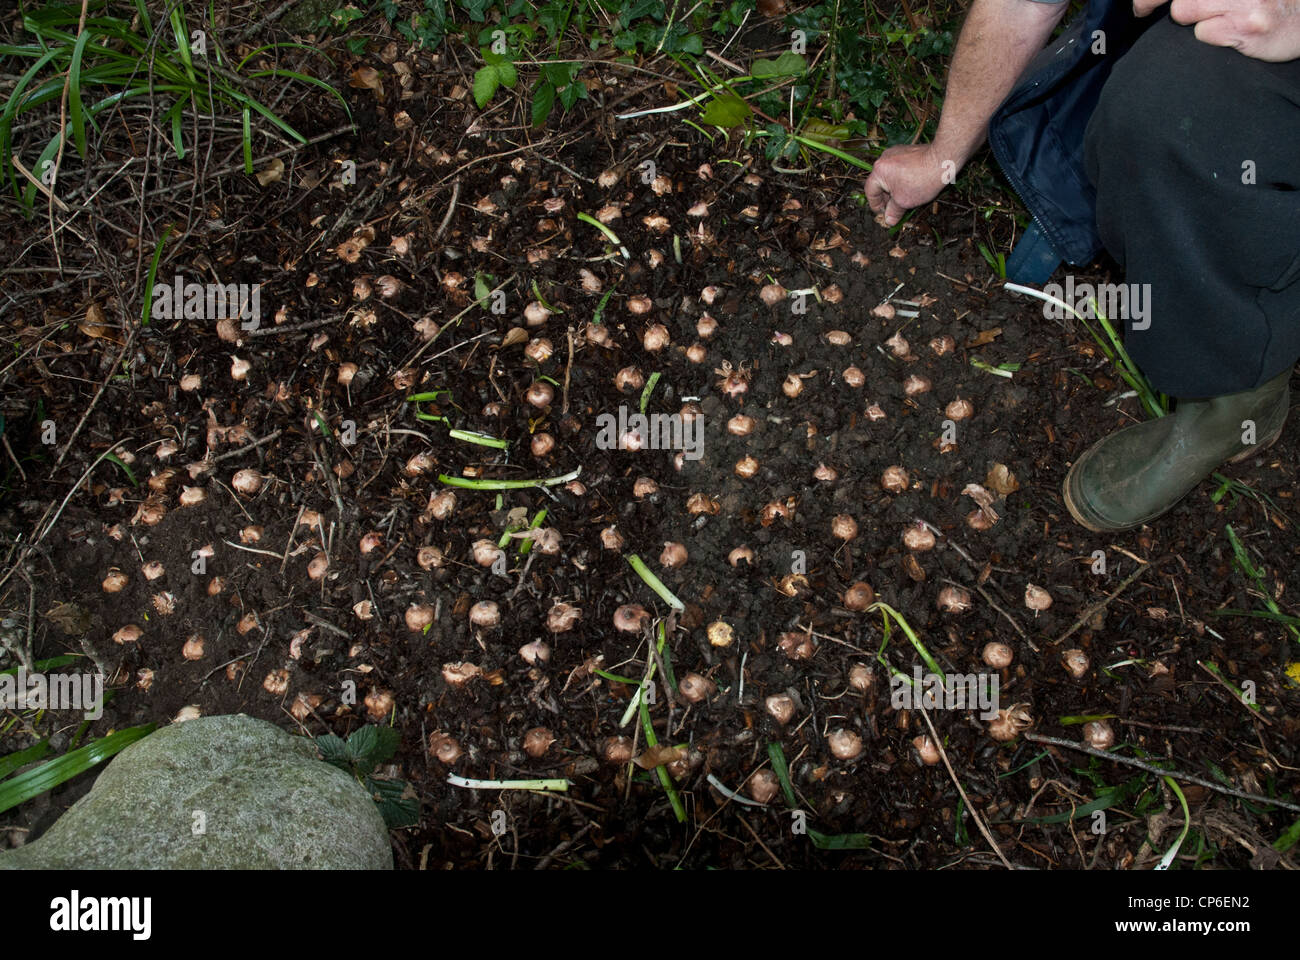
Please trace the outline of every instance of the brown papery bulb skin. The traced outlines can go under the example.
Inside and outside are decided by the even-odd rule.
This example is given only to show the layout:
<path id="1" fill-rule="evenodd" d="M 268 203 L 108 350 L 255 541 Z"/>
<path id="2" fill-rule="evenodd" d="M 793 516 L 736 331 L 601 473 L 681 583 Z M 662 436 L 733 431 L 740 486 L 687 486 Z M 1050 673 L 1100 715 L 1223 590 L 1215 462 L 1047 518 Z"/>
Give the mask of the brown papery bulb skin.
<path id="1" fill-rule="evenodd" d="M 625 542 L 623 536 L 612 526 L 602 530 L 600 536 L 603 548 L 609 550 L 617 552 L 623 548 Z"/>
<path id="2" fill-rule="evenodd" d="M 547 456 L 554 450 L 555 444 L 555 439 L 550 433 L 542 432 L 534 435 L 530 443 L 530 448 L 532 453 L 535 457 L 542 458 Z"/>
<path id="3" fill-rule="evenodd" d="M 747 479 L 751 478 L 758 472 L 759 466 L 759 462 L 751 456 L 747 455 L 737 462 L 734 468 L 735 474 L 743 479 Z"/>
<path id="4" fill-rule="evenodd" d="M 748 436 L 752 433 L 755 426 L 755 422 L 753 418 L 747 415 L 741 414 L 737 414 L 728 421 L 727 425 L 727 429 L 730 434 L 737 436 Z"/>
<path id="5" fill-rule="evenodd" d="M 857 692 L 864 692 L 869 691 L 874 682 L 874 673 L 871 667 L 864 664 L 855 664 L 849 671 L 848 685 Z"/>
<path id="6" fill-rule="evenodd" d="M 1107 721 L 1093 721 L 1084 725 L 1082 730 L 1084 741 L 1095 749 L 1106 750 L 1113 746 L 1115 741 L 1114 731 Z"/>
<path id="7" fill-rule="evenodd" d="M 741 562 L 752 565 L 754 558 L 754 551 L 747 546 L 742 546 L 731 549 L 728 558 L 728 562 L 733 568 L 738 567 Z"/>
<path id="8" fill-rule="evenodd" d="M 537 381 L 530 385 L 526 392 L 525 397 L 528 403 L 537 408 L 543 408 L 551 404 L 554 398 L 554 388 L 546 381 Z"/>
<path id="9" fill-rule="evenodd" d="M 846 609 L 856 612 L 861 612 L 867 610 L 875 600 L 874 590 L 870 585 L 864 582 L 856 582 L 845 591 L 843 602 Z"/>
<path id="10" fill-rule="evenodd" d="M 847 761 L 855 759 L 862 754 L 863 742 L 861 737 L 853 731 L 841 728 L 834 731 L 826 737 L 832 754 L 838 759 Z"/>
<path id="11" fill-rule="evenodd" d="M 692 672 L 688 672 L 679 680 L 679 691 L 686 700 L 692 703 L 699 703 L 706 700 L 716 692 L 717 687 L 715 683 L 702 675 Z"/>
<path id="12" fill-rule="evenodd" d="M 553 734 L 547 727 L 535 727 L 526 732 L 523 742 L 524 749 L 529 757 L 536 759 L 544 756 L 555 741 Z"/>
<path id="13" fill-rule="evenodd" d="M 803 392 L 803 379 L 794 373 L 787 376 L 782 385 L 783 392 L 787 397 L 796 398 Z"/>
<path id="14" fill-rule="evenodd" d="M 469 612 L 470 623 L 485 628 L 493 628 L 500 624 L 501 618 L 498 604 L 493 601 L 480 601 L 472 606 Z"/>
<path id="15" fill-rule="evenodd" d="M 965 588 L 954 586 L 947 586 L 940 590 L 937 600 L 937 607 L 944 612 L 958 614 L 969 611 L 972 605 L 970 593 Z"/>
<path id="16" fill-rule="evenodd" d="M 838 478 L 838 471 L 834 468 L 823 463 L 819 463 L 813 473 L 814 479 L 821 482 L 832 483 Z"/>
<path id="17" fill-rule="evenodd" d="M 750 779 L 748 786 L 748 792 L 753 800 L 762 804 L 770 804 L 780 793 L 779 781 L 774 771 L 764 769 L 756 772 Z"/>
<path id="18" fill-rule="evenodd" d="M 644 349 L 651 352 L 657 352 L 670 344 L 671 338 L 668 329 L 662 324 L 654 324 L 645 331 L 642 341 Z"/>
<path id="19" fill-rule="evenodd" d="M 919 524 L 911 524 L 905 529 L 902 537 L 904 545 L 908 550 L 917 552 L 930 550 L 935 546 L 936 540 L 935 535 L 926 526 Z"/>
<path id="20" fill-rule="evenodd" d="M 650 614 L 645 608 L 635 604 L 628 604 L 619 607 L 615 610 L 613 620 L 615 628 L 624 632 L 639 633 L 650 618 Z"/>
<path id="21" fill-rule="evenodd" d="M 856 538 L 858 534 L 858 525 L 852 516 L 845 514 L 839 514 L 833 518 L 831 527 L 833 537 L 848 542 Z"/>
<path id="22" fill-rule="evenodd" d="M 1014 652 L 1009 645 L 999 642 L 990 642 L 983 647 L 982 655 L 983 663 L 995 669 L 1004 669 L 1010 666 L 1014 659 Z"/>
<path id="23" fill-rule="evenodd" d="M 795 711 L 795 704 L 793 698 L 786 694 L 774 694 L 765 699 L 765 708 L 769 714 L 778 724 L 785 726 L 792 718 Z"/>
<path id="24" fill-rule="evenodd" d="M 582 615 L 581 611 L 578 607 L 561 602 L 552 606 L 547 615 L 547 627 L 550 632 L 555 633 L 567 632 L 573 628 Z"/>
<path id="25" fill-rule="evenodd" d="M 928 735 L 921 735 L 914 738 L 912 742 L 922 762 L 927 765 L 935 765 L 941 761 L 941 754 L 933 739 Z"/>
<path id="26" fill-rule="evenodd" d="M 1087 654 L 1081 650 L 1076 648 L 1064 651 L 1061 656 L 1061 660 L 1067 671 L 1075 679 L 1082 679 L 1087 675 L 1090 664 Z"/>
<path id="27" fill-rule="evenodd" d="M 635 366 L 629 366 L 621 369 L 615 374 L 614 381 L 615 387 L 621 392 L 625 393 L 642 389 L 645 383 L 645 378 L 641 371 Z"/>
<path id="28" fill-rule="evenodd" d="M 865 385 L 866 379 L 864 372 L 859 368 L 855 366 L 850 366 L 842 372 L 841 377 L 844 383 L 851 388 L 856 389 L 860 389 Z"/>
<path id="29" fill-rule="evenodd" d="M 699 364 L 705 362 L 707 355 L 707 350 L 701 343 L 694 343 L 686 349 L 685 354 L 688 361 L 692 363 Z"/>
<path id="30" fill-rule="evenodd" d="M 910 484 L 910 478 L 906 469 L 901 466 L 889 466 L 882 474 L 880 483 L 882 488 L 889 493 L 898 494 L 907 490 Z"/>
<path id="31" fill-rule="evenodd" d="M 706 340 L 712 337 L 717 332 L 718 326 L 717 322 L 713 317 L 706 313 L 699 318 L 696 325 L 696 332 L 699 337 Z"/>
<path id="32" fill-rule="evenodd" d="M 684 565 L 688 558 L 687 548 L 683 544 L 676 542 L 666 542 L 659 558 L 661 565 L 669 569 L 674 569 Z"/>

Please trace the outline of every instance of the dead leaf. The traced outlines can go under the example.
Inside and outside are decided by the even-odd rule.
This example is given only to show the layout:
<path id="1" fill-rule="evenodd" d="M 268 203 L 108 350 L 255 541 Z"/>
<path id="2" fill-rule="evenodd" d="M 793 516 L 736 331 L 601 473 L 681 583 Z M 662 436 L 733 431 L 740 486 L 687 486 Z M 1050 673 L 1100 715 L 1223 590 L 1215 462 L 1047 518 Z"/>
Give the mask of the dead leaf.
<path id="1" fill-rule="evenodd" d="M 643 770 L 650 770 L 683 758 L 687 754 L 684 747 L 670 747 L 663 744 L 659 744 L 649 748 L 639 756 L 632 761 Z"/>
<path id="2" fill-rule="evenodd" d="M 269 164 L 261 171 L 256 174 L 256 178 L 260 185 L 264 187 L 271 183 L 281 181 L 285 168 L 283 160 L 279 158 L 273 158 Z"/>
<path id="3" fill-rule="evenodd" d="M 967 348 L 975 348 L 993 343 L 1003 332 L 1001 327 L 995 327 L 980 332 L 966 343 Z"/>
<path id="4" fill-rule="evenodd" d="M 91 303 L 87 309 L 85 319 L 78 325 L 78 329 L 84 334 L 92 338 L 108 338 L 108 327 L 103 309 L 96 303 Z"/>
<path id="5" fill-rule="evenodd" d="M 981 512 L 990 523 L 998 522 L 999 516 L 992 506 L 995 498 L 988 490 L 978 484 L 970 483 L 963 489 L 962 494 L 971 497 L 979 507 Z"/>
<path id="6" fill-rule="evenodd" d="M 75 604 L 69 603 L 58 603 L 45 614 L 46 618 L 55 624 L 67 635 L 78 636 L 86 634 L 92 625 L 92 619 L 88 610 Z"/>
<path id="7" fill-rule="evenodd" d="M 909 552 L 903 556 L 902 563 L 904 570 L 910 578 L 917 582 L 924 582 L 926 579 L 926 573 L 916 558 L 915 554 Z"/>
<path id="8" fill-rule="evenodd" d="M 1004 463 L 994 463 L 990 469 L 985 480 L 985 486 L 991 489 L 1003 498 L 1019 489 L 1020 485 L 1015 476 Z"/>
<path id="9" fill-rule="evenodd" d="M 363 65 L 356 68 L 352 73 L 349 80 L 349 85 L 354 88 L 361 89 L 372 89 L 380 101 L 384 100 L 384 95 L 382 79 L 379 73 L 375 68 Z"/>
<path id="10" fill-rule="evenodd" d="M 514 327 L 509 330 L 501 343 L 501 347 L 503 348 L 528 341 L 529 336 L 525 329 L 520 327 Z"/>

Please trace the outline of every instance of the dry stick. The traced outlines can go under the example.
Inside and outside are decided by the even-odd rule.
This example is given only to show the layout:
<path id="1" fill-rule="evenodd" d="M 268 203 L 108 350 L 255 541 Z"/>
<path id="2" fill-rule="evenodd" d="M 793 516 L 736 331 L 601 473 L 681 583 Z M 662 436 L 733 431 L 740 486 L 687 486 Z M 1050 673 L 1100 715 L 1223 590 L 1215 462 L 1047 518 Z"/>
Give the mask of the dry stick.
<path id="1" fill-rule="evenodd" d="M 276 439 L 283 433 L 282 429 L 277 429 L 266 436 L 243 447 L 193 465 L 205 465 L 204 473 L 208 472 L 215 464 L 241 455 Z"/>
<path id="2" fill-rule="evenodd" d="M 63 449 L 50 472 L 51 477 L 57 472 L 90 415 L 109 384 L 116 374 L 118 367 L 127 353 L 132 348 L 138 329 L 133 325 L 127 338 L 110 367 L 109 371 Z"/>
<path id="3" fill-rule="evenodd" d="M 250 332 L 250 337 L 258 337 L 299 332 L 311 330 L 337 322 L 345 318 L 346 314 L 287 326 L 274 326 L 261 328 Z"/>
<path id="4" fill-rule="evenodd" d="M 1036 653 L 1040 651 L 1038 647 L 1010 613 L 996 603 L 982 585 L 976 584 L 976 589 L 987 603 L 1011 623 L 1013 627 L 1019 635 L 1030 647 Z"/>
<path id="5" fill-rule="evenodd" d="M 924 706 L 920 706 L 919 710 L 925 721 L 931 735 L 932 741 L 938 750 L 948 772 L 962 799 L 983 836 L 1004 866 L 1009 870 L 1015 869 L 1003 853 L 979 813 L 966 794 L 949 761 L 946 751 L 942 745 L 942 741 L 932 723 Z"/>
<path id="6" fill-rule="evenodd" d="M 1096 757 L 1134 767 L 1156 775 L 1169 777 L 1198 785 L 1223 794 L 1254 802 L 1267 804 L 1300 813 L 1300 806 L 1281 800 L 1250 793 L 1222 785 L 1195 775 L 1172 769 L 1166 769 L 1121 755 L 1106 752 L 1080 742 L 1026 732 L 1021 734 L 1026 740 L 1081 751 Z"/>
<path id="7" fill-rule="evenodd" d="M 452 192 L 448 208 L 439 226 L 432 239 L 431 243 L 437 243 L 447 228 L 455 212 L 461 187 L 461 183 L 458 178 L 453 184 Z"/>
<path id="8" fill-rule="evenodd" d="M 568 396 L 569 392 L 571 367 L 574 353 L 573 331 L 571 327 L 566 330 L 566 334 L 568 347 L 568 357 L 565 370 L 563 393 L 562 414 L 567 414 L 569 401 Z"/>
<path id="9" fill-rule="evenodd" d="M 1227 680 L 1212 669 L 1203 661 L 1196 660 L 1197 665 L 1230 693 L 1233 700 L 1237 702 L 1245 709 L 1252 718 L 1260 720 L 1268 726 L 1272 726 L 1272 721 L 1260 711 L 1258 707 L 1249 704 L 1242 699 L 1242 694 L 1231 685 Z"/>
<path id="10" fill-rule="evenodd" d="M 1104 609 L 1125 589 L 1136 580 L 1145 574 L 1150 567 L 1149 563 L 1144 562 L 1141 566 L 1105 598 L 1087 609 L 1064 634 L 1052 643 L 1053 646 L 1058 645 L 1067 639 L 1081 627 L 1096 613 Z"/>

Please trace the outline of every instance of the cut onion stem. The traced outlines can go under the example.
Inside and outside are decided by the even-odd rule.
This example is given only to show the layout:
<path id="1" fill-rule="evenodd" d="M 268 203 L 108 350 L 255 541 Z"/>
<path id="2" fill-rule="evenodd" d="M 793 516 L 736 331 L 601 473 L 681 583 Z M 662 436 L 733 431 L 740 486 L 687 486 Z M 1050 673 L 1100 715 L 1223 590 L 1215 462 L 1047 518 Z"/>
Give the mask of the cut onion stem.
<path id="1" fill-rule="evenodd" d="M 453 774 L 449 774 L 446 781 L 451 785 L 469 789 L 524 790 L 548 792 L 566 792 L 571 785 L 571 781 L 564 779 L 502 780 L 486 780 L 466 778 Z"/>
<path id="2" fill-rule="evenodd" d="M 685 610 L 685 606 L 659 579 L 636 554 L 629 554 L 626 558 L 628 563 L 643 581 L 649 586 L 667 603 L 676 611 L 681 612 Z"/>
<path id="3" fill-rule="evenodd" d="M 454 439 L 503 450 L 509 447 L 508 441 L 477 432 L 457 429 L 450 429 L 449 436 Z"/>
<path id="4" fill-rule="evenodd" d="M 541 486 L 553 486 L 563 484 L 575 479 L 581 474 L 581 466 L 567 474 L 561 476 L 536 480 L 500 480 L 451 476 L 446 474 L 439 474 L 439 481 L 445 485 L 478 490 L 503 490 L 524 489 Z"/>

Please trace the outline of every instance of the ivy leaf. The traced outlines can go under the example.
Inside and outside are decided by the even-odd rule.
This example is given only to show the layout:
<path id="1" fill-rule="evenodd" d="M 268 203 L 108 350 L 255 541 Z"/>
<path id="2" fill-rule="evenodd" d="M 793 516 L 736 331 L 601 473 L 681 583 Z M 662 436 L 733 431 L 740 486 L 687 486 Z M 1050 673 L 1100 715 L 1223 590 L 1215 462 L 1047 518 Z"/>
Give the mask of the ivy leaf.
<path id="1" fill-rule="evenodd" d="M 702 122 L 708 125 L 729 129 L 739 126 L 750 118 L 752 111 L 748 103 L 734 93 L 727 93 L 710 100 L 702 114 Z"/>
<path id="2" fill-rule="evenodd" d="M 751 74 L 756 78 L 769 78 L 774 77 L 797 76 L 804 74 L 807 68 L 806 57 L 787 50 L 774 59 L 761 59 L 754 61 L 751 67 Z"/>

